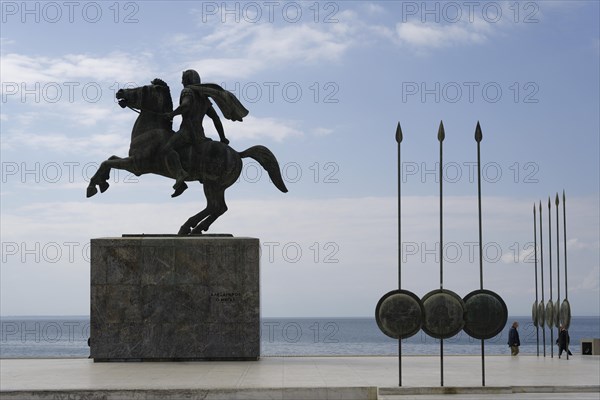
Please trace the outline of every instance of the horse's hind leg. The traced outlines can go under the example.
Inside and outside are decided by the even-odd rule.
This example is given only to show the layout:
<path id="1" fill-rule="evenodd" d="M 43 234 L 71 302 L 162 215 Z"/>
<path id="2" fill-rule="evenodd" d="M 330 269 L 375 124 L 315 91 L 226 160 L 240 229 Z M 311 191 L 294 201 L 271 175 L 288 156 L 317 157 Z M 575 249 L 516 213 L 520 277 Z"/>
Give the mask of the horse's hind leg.
<path id="1" fill-rule="evenodd" d="M 221 186 L 208 184 L 204 184 L 204 189 L 207 200 L 207 204 L 208 215 L 206 218 L 199 220 L 199 224 L 191 232 L 198 234 L 208 230 L 211 224 L 219 217 L 227 211 L 227 206 L 225 202 L 224 191 L 226 190 Z"/>
<path id="2" fill-rule="evenodd" d="M 207 217 L 209 213 L 209 210 L 207 206 L 206 208 L 197 214 L 189 218 L 181 227 L 178 233 L 180 235 L 187 235 L 191 233 L 193 227 L 194 227 L 201 221 Z"/>

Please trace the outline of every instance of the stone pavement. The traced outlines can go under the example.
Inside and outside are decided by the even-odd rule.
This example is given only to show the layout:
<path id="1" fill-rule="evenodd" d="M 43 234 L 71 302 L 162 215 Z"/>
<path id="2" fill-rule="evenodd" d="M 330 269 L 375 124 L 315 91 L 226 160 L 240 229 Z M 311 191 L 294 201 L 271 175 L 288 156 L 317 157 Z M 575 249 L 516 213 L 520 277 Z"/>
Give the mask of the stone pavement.
<path id="1" fill-rule="evenodd" d="M 481 358 L 477 356 L 444 356 L 444 388 L 440 387 L 440 358 L 433 356 L 403 356 L 403 387 L 398 387 L 398 357 L 264 357 L 259 361 L 233 362 L 162 362 L 128 363 L 95 363 L 89 359 L 0 359 L 0 398 L 5 399 L 107 399 L 372 399 L 414 399 L 425 400 L 443 398 L 480 399 L 560 399 L 567 398 L 600 399 L 600 356 L 583 356 L 575 354 L 570 360 L 546 357 L 526 356 L 486 356 L 486 388 L 481 387 Z"/>

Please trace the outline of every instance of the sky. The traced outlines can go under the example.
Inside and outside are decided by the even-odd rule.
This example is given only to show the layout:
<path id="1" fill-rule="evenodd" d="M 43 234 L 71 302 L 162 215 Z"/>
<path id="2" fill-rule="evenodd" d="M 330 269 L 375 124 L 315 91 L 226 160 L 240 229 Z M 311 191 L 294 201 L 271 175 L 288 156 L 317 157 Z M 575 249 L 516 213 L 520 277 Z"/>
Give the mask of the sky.
<path id="1" fill-rule="evenodd" d="M 550 253 L 552 257 L 553 300 L 565 294 L 565 247 L 562 191 L 566 192 L 568 293 L 573 315 L 600 315 L 600 82 L 600 5 L 597 1 L 385 2 L 350 1 L 198 2 L 187 1 L 33 2 L 2 1 L 0 26 L 1 132 L 1 226 L 0 315 L 88 315 L 90 306 L 89 239 L 120 236 L 125 233 L 176 233 L 183 222 L 206 206 L 201 184 L 192 185 L 181 197 L 171 199 L 171 179 L 148 175 L 137 177 L 125 171 L 112 171 L 109 191 L 86 199 L 86 185 L 100 163 L 112 155 L 127 156 L 131 129 L 138 115 L 114 102 L 117 89 L 147 85 L 157 76 L 168 83 L 175 105 L 180 95 L 182 70 L 197 69 L 204 83 L 218 83 L 234 93 L 251 113 L 241 122 L 223 121 L 226 135 L 237 152 L 261 143 L 277 156 L 289 193 L 279 193 L 256 162 L 246 159 L 240 180 L 225 192 L 229 210 L 212 225 L 209 233 L 227 233 L 261 240 L 261 312 L 263 317 L 373 317 L 376 304 L 385 293 L 398 288 L 398 148 L 395 138 L 396 124 L 401 123 L 402 287 L 420 296 L 440 287 L 439 164 L 438 125 L 444 122 L 443 163 L 444 287 L 463 297 L 479 287 L 476 123 L 481 122 L 482 218 L 484 253 L 484 286 L 504 298 L 510 315 L 529 315 L 536 296 L 533 209 L 535 205 L 538 242 L 541 204 L 546 301 L 549 297 Z M 218 137 L 209 120 L 204 125 L 208 137 Z M 561 196 L 556 221 L 555 194 Z"/>

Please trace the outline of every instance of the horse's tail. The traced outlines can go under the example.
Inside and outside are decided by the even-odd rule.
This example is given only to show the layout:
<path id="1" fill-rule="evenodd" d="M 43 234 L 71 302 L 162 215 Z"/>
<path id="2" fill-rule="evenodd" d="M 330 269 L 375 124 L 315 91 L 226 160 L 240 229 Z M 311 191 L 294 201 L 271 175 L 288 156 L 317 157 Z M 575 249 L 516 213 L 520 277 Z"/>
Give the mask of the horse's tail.
<path id="1" fill-rule="evenodd" d="M 288 191 L 282 178 L 279 165 L 277 160 L 273 153 L 267 148 L 261 145 L 255 145 L 239 153 L 240 157 L 243 158 L 249 157 L 257 161 L 268 173 L 271 180 L 279 190 L 285 193 Z"/>

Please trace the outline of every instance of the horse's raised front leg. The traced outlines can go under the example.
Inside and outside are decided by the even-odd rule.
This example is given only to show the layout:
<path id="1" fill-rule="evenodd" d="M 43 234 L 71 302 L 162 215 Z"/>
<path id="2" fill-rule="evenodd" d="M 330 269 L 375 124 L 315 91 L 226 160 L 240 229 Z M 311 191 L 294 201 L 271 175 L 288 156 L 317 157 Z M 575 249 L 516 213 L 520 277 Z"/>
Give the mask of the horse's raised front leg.
<path id="1" fill-rule="evenodd" d="M 102 193 L 106 191 L 110 185 L 109 186 L 108 180 L 110 176 L 110 170 L 113 168 L 125 170 L 133 172 L 134 162 L 131 157 L 123 158 L 113 155 L 108 159 L 101 163 L 101 164 L 97 171 L 91 179 L 87 188 L 87 198 L 91 197 L 98 192 L 96 185 L 98 185 Z"/>

